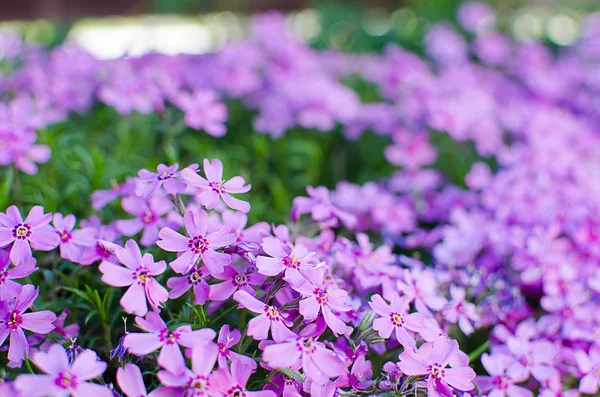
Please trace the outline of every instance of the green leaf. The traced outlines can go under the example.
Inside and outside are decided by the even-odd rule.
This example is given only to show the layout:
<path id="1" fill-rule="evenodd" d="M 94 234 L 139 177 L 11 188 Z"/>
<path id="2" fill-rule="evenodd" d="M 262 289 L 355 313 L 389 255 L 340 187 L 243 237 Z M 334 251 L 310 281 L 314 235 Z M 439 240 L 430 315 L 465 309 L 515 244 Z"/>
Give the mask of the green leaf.
<path id="1" fill-rule="evenodd" d="M 295 371 L 289 368 L 279 368 L 280 373 L 281 372 L 287 376 L 301 382 L 304 382 L 304 379 L 302 375 Z"/>

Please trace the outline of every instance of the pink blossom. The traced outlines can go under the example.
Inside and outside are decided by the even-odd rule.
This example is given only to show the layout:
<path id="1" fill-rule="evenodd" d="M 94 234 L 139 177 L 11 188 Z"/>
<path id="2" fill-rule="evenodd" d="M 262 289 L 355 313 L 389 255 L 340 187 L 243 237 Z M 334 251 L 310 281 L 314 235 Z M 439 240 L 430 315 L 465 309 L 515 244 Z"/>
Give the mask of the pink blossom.
<path id="1" fill-rule="evenodd" d="M 454 286 L 450 286 L 450 294 L 452 299 L 443 309 L 444 318 L 449 322 L 454 324 L 458 323 L 459 327 L 466 335 L 470 335 L 474 330 L 473 323 L 477 323 L 480 320 L 476 310 L 476 306 L 472 303 L 466 301 L 466 293 L 464 289 Z"/>
<path id="2" fill-rule="evenodd" d="M 146 387 L 140 370 L 135 364 L 127 364 L 122 368 L 118 368 L 116 376 L 118 385 L 125 395 L 127 397 L 177 397 L 182 395 L 179 390 L 175 388 L 159 388 L 149 393 L 146 392 Z"/>
<path id="3" fill-rule="evenodd" d="M 250 391 L 246 390 L 246 385 L 253 370 L 240 361 L 232 361 L 230 369 L 220 368 L 214 372 L 210 378 L 211 388 L 215 397 L 236 397 L 240 396 L 257 397 L 276 397 L 276 394 L 272 391 Z"/>
<path id="4" fill-rule="evenodd" d="M 10 262 L 9 253 L 3 250 L 0 250 L 0 301 L 3 301 L 17 297 L 21 293 L 22 285 L 12 280 L 24 278 L 28 276 L 37 270 L 36 265 L 37 262 L 35 258 L 31 258 L 26 263 L 16 266 L 9 270 Z"/>
<path id="5" fill-rule="evenodd" d="M 352 214 L 343 210 L 333 203 L 328 189 L 323 186 L 313 187 L 308 185 L 307 190 L 309 197 L 296 197 L 294 200 L 291 215 L 292 220 L 297 221 L 299 217 L 303 214 L 311 213 L 312 219 L 325 225 L 333 227 L 337 227 L 338 223 L 338 219 L 349 229 L 353 228 L 357 221 L 356 217 Z"/>
<path id="6" fill-rule="evenodd" d="M 96 244 L 97 231 L 90 227 L 74 230 L 76 220 L 75 216 L 71 215 L 64 216 L 56 212 L 53 217 L 53 225 L 60 239 L 60 253 L 63 258 L 77 263 L 81 260 L 83 251 L 87 248 Z"/>
<path id="7" fill-rule="evenodd" d="M 33 354 L 32 361 L 44 374 L 40 375 L 32 375 L 26 374 L 18 376 L 15 381 L 15 385 L 18 391 L 29 397 L 58 396 L 89 397 L 113 397 L 111 390 L 101 385 L 88 382 L 90 380 L 101 376 L 106 368 L 106 363 L 99 361 L 96 353 L 87 349 L 80 354 L 70 366 L 65 349 L 60 345 L 56 344 L 51 346 L 48 352 L 39 351 Z"/>
<path id="8" fill-rule="evenodd" d="M 192 289 L 194 294 L 194 304 L 199 305 L 204 305 L 209 297 L 210 287 L 204 278 L 210 275 L 205 265 L 195 265 L 190 269 L 189 273 L 181 277 L 172 277 L 167 280 L 167 286 L 172 289 L 169 293 L 169 298 L 174 299 L 178 298 L 184 294 L 190 289 Z"/>
<path id="9" fill-rule="evenodd" d="M 120 300 L 121 305 L 127 313 L 131 313 L 142 316 L 148 312 L 147 302 L 152 309 L 159 311 L 162 303 L 168 301 L 168 291 L 156 281 L 154 277 L 163 273 L 167 267 L 165 261 L 154 262 L 153 256 L 148 253 L 142 255 L 138 246 L 134 240 L 127 240 L 125 248 L 109 243 L 113 249 L 118 261 L 125 266 L 119 266 L 105 260 L 100 264 L 99 269 L 102 274 L 102 281 L 107 284 L 116 287 L 130 286 Z"/>
<path id="10" fill-rule="evenodd" d="M 223 272 L 224 268 L 231 263 L 231 255 L 215 251 L 220 248 L 234 243 L 236 238 L 235 234 L 231 233 L 229 227 L 224 226 L 218 231 L 213 233 L 207 234 L 208 219 L 207 213 L 203 210 L 199 210 L 195 212 L 187 211 L 184 216 L 184 223 L 185 229 L 189 237 L 185 237 L 172 229 L 167 227 L 161 229 L 159 236 L 160 240 L 156 244 L 164 250 L 172 252 L 183 252 L 180 256 L 169 264 L 173 270 L 181 274 L 186 274 L 200 257 L 213 275 Z"/>
<path id="11" fill-rule="evenodd" d="M 260 315 L 251 319 L 248 323 L 248 334 L 258 340 L 262 340 L 267 339 L 269 330 L 271 330 L 272 337 L 276 342 L 280 342 L 297 336 L 288 328 L 292 326 L 292 321 L 287 320 L 288 315 L 282 312 L 275 306 L 265 304 L 253 297 L 247 292 L 243 290 L 239 290 L 233 295 L 233 299 L 249 310 Z"/>
<path id="12" fill-rule="evenodd" d="M 220 160 L 215 159 L 210 163 L 208 159 L 204 159 L 203 166 L 206 179 L 197 174 L 195 170 L 188 168 L 181 171 L 182 176 L 190 185 L 201 188 L 202 192 L 199 197 L 201 203 L 209 209 L 214 208 L 219 204 L 221 198 L 226 205 L 233 209 L 246 213 L 250 211 L 250 204 L 234 197 L 229 194 L 247 193 L 252 186 L 245 184 L 245 180 L 240 176 L 236 176 L 226 181 L 223 180 L 223 165 Z"/>
<path id="13" fill-rule="evenodd" d="M 391 336 L 392 332 L 395 332 L 396 339 L 406 349 L 414 348 L 416 344 L 414 338 L 408 331 L 416 332 L 423 328 L 423 316 L 419 313 L 408 314 L 409 305 L 409 301 L 407 297 L 400 297 L 396 292 L 392 297 L 391 303 L 387 304 L 382 297 L 378 294 L 373 295 L 369 304 L 372 309 L 381 317 L 374 320 L 373 325 L 373 329 L 377 331 L 382 338 L 387 339 Z"/>
<path id="14" fill-rule="evenodd" d="M 255 370 L 257 366 L 256 361 L 250 357 L 234 352 L 231 348 L 239 343 L 241 339 L 241 334 L 239 330 L 235 329 L 230 331 L 230 325 L 226 324 L 220 328 L 217 342 L 218 348 L 218 359 L 219 367 L 223 368 L 227 368 L 228 360 L 231 361 L 237 360 L 242 362 L 253 370 Z"/>
<path id="15" fill-rule="evenodd" d="M 582 351 L 578 351 L 575 356 L 576 358 L 578 368 L 584 375 L 581 379 L 579 385 L 579 391 L 586 394 L 597 394 L 600 383 L 600 345 L 595 344 L 590 348 L 589 355 Z"/>
<path id="16" fill-rule="evenodd" d="M 52 331 L 56 327 L 52 324 L 56 319 L 56 315 L 50 311 L 46 310 L 29 313 L 24 313 L 32 304 L 39 294 L 39 290 L 29 284 L 24 286 L 15 301 L 0 301 L 0 347 L 10 334 L 10 344 L 8 354 L 8 359 L 15 365 L 20 366 L 22 361 L 26 358 L 29 353 L 29 344 L 24 333 L 23 329 L 39 334 L 46 334 Z"/>
<path id="17" fill-rule="evenodd" d="M 288 279 L 292 282 L 296 282 L 301 280 L 305 277 L 301 273 L 314 269 L 315 265 L 310 259 L 314 254 L 314 252 L 309 252 L 307 248 L 299 244 L 290 249 L 288 245 L 285 244 L 275 237 L 265 237 L 261 245 L 266 254 L 270 255 L 270 257 L 264 256 L 257 256 L 256 263 L 259 273 L 268 276 L 275 276 L 283 272 Z"/>
<path id="18" fill-rule="evenodd" d="M 197 130 L 202 128 L 210 135 L 217 137 L 223 137 L 226 133 L 225 123 L 227 120 L 227 107 L 222 103 L 217 101 L 218 97 L 214 91 L 205 89 L 196 89 L 191 95 L 184 92 L 179 93 L 175 99 L 175 103 L 185 112 L 185 121 L 187 125 Z"/>
<path id="19" fill-rule="evenodd" d="M 138 176 L 135 180 L 136 184 L 135 194 L 148 199 L 161 189 L 168 194 L 175 194 L 184 192 L 186 190 L 187 184 L 181 180 L 181 174 L 177 171 L 179 166 L 177 163 L 167 167 L 165 164 L 159 164 L 157 168 L 157 172 L 153 172 L 143 169 L 138 172 Z M 187 167 L 195 171 L 198 167 L 197 165 L 192 165 Z"/>
<path id="20" fill-rule="evenodd" d="M 253 266 L 247 265 L 240 269 L 230 266 L 226 267 L 222 273 L 214 275 L 215 278 L 221 280 L 226 280 L 224 282 L 216 283 L 210 285 L 210 300 L 224 301 L 230 298 L 236 291 L 241 290 L 245 291 L 252 295 L 255 294 L 254 286 L 262 285 L 265 279 L 263 275 L 258 274 Z"/>
<path id="21" fill-rule="evenodd" d="M 161 348 L 157 361 L 163 368 L 176 373 L 179 363 L 184 360 L 179 346 L 189 347 L 193 347 L 196 342 L 203 340 L 212 340 L 216 334 L 212 329 L 201 329 L 193 331 L 191 325 L 184 325 L 170 330 L 165 323 L 156 312 L 148 312 L 145 319 L 141 317 L 136 317 L 136 324 L 148 333 L 130 333 L 125 336 L 124 343 L 124 347 L 128 349 L 130 353 L 138 355 L 147 355 Z"/>
<path id="22" fill-rule="evenodd" d="M 126 212 L 136 217 L 136 218 L 124 220 L 116 220 L 115 225 L 116 229 L 125 236 L 132 236 L 143 230 L 142 236 L 140 240 L 141 244 L 148 247 L 151 246 L 158 240 L 159 228 L 168 226 L 173 228 L 177 227 L 177 223 L 164 218 L 163 217 L 173 209 L 173 205 L 167 198 L 158 196 L 152 197 L 148 200 L 135 196 L 127 196 L 122 201 L 122 205 Z"/>
<path id="23" fill-rule="evenodd" d="M 24 222 L 19 211 L 16 206 L 9 206 L 6 213 L 0 213 L 0 248 L 13 243 L 9 258 L 17 265 L 27 262 L 32 256 L 31 249 L 45 251 L 49 251 L 57 247 L 60 241 L 59 237 L 53 229 L 48 225 L 52 218 L 52 214 L 44 214 L 42 206 L 33 206 Z"/>
<path id="24" fill-rule="evenodd" d="M 481 359 L 482 364 L 490 376 L 477 376 L 476 383 L 483 392 L 489 395 L 496 395 L 512 397 L 533 397 L 533 393 L 529 390 L 515 384 L 526 380 L 526 378 L 513 378 L 506 373 L 506 369 L 510 366 L 514 359 L 509 356 L 499 353 L 491 355 L 484 353 Z"/>

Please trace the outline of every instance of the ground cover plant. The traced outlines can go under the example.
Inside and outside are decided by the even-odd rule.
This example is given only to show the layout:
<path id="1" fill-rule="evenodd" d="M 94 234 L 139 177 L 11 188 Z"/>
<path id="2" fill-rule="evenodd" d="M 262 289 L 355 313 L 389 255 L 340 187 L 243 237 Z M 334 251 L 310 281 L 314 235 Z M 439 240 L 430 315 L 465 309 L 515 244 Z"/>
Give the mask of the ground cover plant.
<path id="1" fill-rule="evenodd" d="M 570 47 L 554 48 L 542 42 L 521 43 L 495 30 L 493 9 L 479 3 L 467 3 L 458 11 L 458 25 L 433 24 L 425 35 L 421 54 L 390 44 L 383 53 L 352 54 L 311 48 L 287 31 L 282 14 L 256 16 L 250 38 L 203 56 L 149 55 L 103 62 L 68 44 L 51 50 L 23 44 L 15 35 L 3 37 L 6 57 L 2 65 L 0 121 L 0 353 L 0 396 L 403 396 L 572 396 L 597 394 L 600 380 L 600 130 L 599 18 L 586 18 L 580 41 Z"/>

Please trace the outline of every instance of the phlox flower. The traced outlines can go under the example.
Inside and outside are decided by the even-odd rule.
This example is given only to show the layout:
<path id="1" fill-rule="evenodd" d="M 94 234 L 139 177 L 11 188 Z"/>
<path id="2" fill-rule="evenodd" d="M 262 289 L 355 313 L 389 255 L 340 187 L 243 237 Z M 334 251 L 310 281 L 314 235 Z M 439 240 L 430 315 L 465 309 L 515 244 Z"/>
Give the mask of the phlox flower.
<path id="1" fill-rule="evenodd" d="M 231 361 L 237 360 L 242 362 L 253 370 L 255 370 L 257 366 L 256 361 L 250 357 L 238 353 L 231 350 L 231 348 L 239 343 L 241 339 L 241 334 L 239 330 L 235 329 L 230 331 L 230 325 L 226 324 L 221 327 L 219 332 L 217 341 L 218 351 L 218 363 L 220 368 L 227 368 L 228 360 Z"/>
<path id="2" fill-rule="evenodd" d="M 256 264 L 259 273 L 268 276 L 275 276 L 283 272 L 292 283 L 303 279 L 305 277 L 300 273 L 314 269 L 315 266 L 310 259 L 314 254 L 314 252 L 309 252 L 307 248 L 298 244 L 291 248 L 276 237 L 265 237 L 261 245 L 263 249 L 270 257 L 261 255 L 256 258 Z"/>
<path id="3" fill-rule="evenodd" d="M 473 324 L 479 322 L 479 317 L 476 311 L 475 305 L 465 300 L 466 294 L 464 289 L 452 285 L 450 288 L 450 294 L 452 299 L 443 309 L 444 318 L 449 322 L 454 324 L 458 323 L 459 328 L 467 335 L 470 335 L 475 330 Z"/>
<path id="4" fill-rule="evenodd" d="M 528 378 L 530 374 L 536 379 L 541 382 L 549 379 L 556 373 L 554 362 L 555 358 L 558 354 L 558 348 L 552 343 L 546 340 L 528 341 L 512 337 L 508 340 L 507 345 L 509 351 L 516 361 L 508 367 L 507 372 L 513 379 L 521 379 Z"/>
<path id="5" fill-rule="evenodd" d="M 79 263 L 83 265 L 89 265 L 98 261 L 105 260 L 116 261 L 114 255 L 101 241 L 110 242 L 115 242 L 120 235 L 112 225 L 102 225 L 100 221 L 96 216 L 92 216 L 87 220 L 83 220 L 81 223 L 84 228 L 90 227 L 96 229 L 97 233 L 95 244 L 91 247 L 86 249 L 82 252 L 81 258 Z"/>
<path id="6" fill-rule="evenodd" d="M 77 397 L 113 397 L 111 390 L 101 385 L 88 382 L 90 380 L 101 376 L 107 367 L 106 363 L 99 361 L 96 353 L 90 350 L 84 350 L 70 366 L 65 349 L 60 345 L 56 344 L 51 346 L 48 352 L 39 351 L 32 354 L 32 362 L 45 374 L 37 375 L 26 374 L 18 376 L 15 381 L 15 386 L 24 396 L 33 397 L 41 397 L 45 396 L 60 397 L 72 396 Z"/>
<path id="7" fill-rule="evenodd" d="M 204 129 L 210 135 L 217 137 L 222 137 L 227 133 L 225 123 L 227 120 L 227 108 L 224 103 L 218 101 L 218 97 L 215 91 L 204 89 L 197 89 L 191 94 L 183 92 L 178 94 L 175 100 L 176 104 L 185 112 L 184 120 L 187 125 L 197 130 Z"/>
<path id="8" fill-rule="evenodd" d="M 296 337 L 298 338 L 281 343 L 272 344 L 265 347 L 262 358 L 270 367 L 277 368 L 285 368 L 292 367 L 300 363 L 306 375 L 319 385 L 325 384 L 329 379 L 342 375 L 346 372 L 346 366 L 343 360 L 334 352 L 326 348 L 324 344 L 311 338 Z"/>
<path id="9" fill-rule="evenodd" d="M 280 311 L 277 307 L 263 303 L 249 294 L 249 293 L 243 290 L 239 290 L 233 295 L 233 299 L 249 310 L 260 315 L 251 319 L 248 323 L 248 334 L 258 340 L 262 340 L 267 339 L 269 330 L 271 330 L 272 337 L 276 342 L 280 342 L 297 336 L 288 328 L 292 326 L 292 321 L 287 320 L 288 315 Z"/>
<path id="10" fill-rule="evenodd" d="M 186 191 L 187 184 L 181 179 L 181 174 L 177 171 L 179 166 L 177 163 L 170 166 L 166 166 L 165 164 L 159 164 L 157 167 L 157 172 L 153 172 L 143 169 L 138 172 L 138 176 L 135 180 L 136 186 L 135 195 L 148 199 L 161 189 L 166 193 L 172 195 Z M 197 170 L 198 166 L 195 164 L 188 167 L 193 170 Z"/>
<path id="11" fill-rule="evenodd" d="M 399 292 L 409 297 L 411 302 L 414 302 L 416 310 L 426 315 L 432 314 L 430 309 L 437 311 L 441 310 L 446 303 L 446 299 L 438 294 L 437 287 L 437 282 L 435 278 L 435 274 L 429 270 L 414 269 L 412 270 L 405 269 L 402 275 L 397 281 L 397 288 Z M 384 282 L 384 296 L 386 296 L 386 285 Z"/>
<path id="12" fill-rule="evenodd" d="M 113 249 L 117 259 L 123 266 L 116 265 L 105 260 L 100 264 L 99 269 L 102 274 L 102 282 L 115 287 L 129 287 L 120 300 L 121 305 L 126 312 L 142 316 L 148 312 L 147 302 L 153 310 L 159 311 L 163 302 L 168 301 L 168 291 L 156 281 L 154 277 L 163 273 L 167 267 L 165 261 L 154 262 L 153 256 L 148 253 L 142 255 L 138 246 L 134 240 L 128 240 L 123 248 L 108 242 Z"/>
<path id="13" fill-rule="evenodd" d="M 98 211 L 105 207 L 109 203 L 119 197 L 125 197 L 134 193 L 135 189 L 135 184 L 133 178 L 128 178 L 126 182 L 115 186 L 111 189 L 99 190 L 94 191 L 90 197 L 92 202 L 92 208 Z"/>
<path id="14" fill-rule="evenodd" d="M 203 329 L 192 331 L 191 325 L 185 325 L 178 327 L 170 331 L 166 324 L 156 312 L 148 312 L 145 319 L 137 316 L 136 321 L 139 327 L 148 333 L 129 333 L 125 336 L 123 344 L 132 354 L 141 355 L 146 355 L 155 351 L 161 349 L 157 361 L 159 365 L 173 372 L 177 369 L 180 359 L 184 360 L 179 346 L 192 347 L 197 341 L 204 340 L 212 340 L 216 334 L 212 329 Z"/>
<path id="15" fill-rule="evenodd" d="M 202 189 L 203 191 L 199 196 L 200 203 L 210 209 L 215 208 L 219 203 L 221 198 L 226 205 L 233 209 L 246 213 L 250 211 L 250 204 L 232 196 L 229 194 L 247 193 L 250 189 L 252 185 L 245 185 L 245 180 L 240 176 L 236 176 L 226 181 L 223 180 L 223 165 L 220 160 L 215 159 L 210 163 L 208 159 L 204 159 L 203 166 L 206 179 L 197 174 L 195 170 L 188 168 L 181 171 L 182 177 L 191 185 Z"/>
<path id="16" fill-rule="evenodd" d="M 591 347 L 588 354 L 582 351 L 578 351 L 576 354 L 577 365 L 579 369 L 584 375 L 581 379 L 579 385 L 579 391 L 586 394 L 597 394 L 600 383 L 600 345 L 596 344 Z"/>
<path id="17" fill-rule="evenodd" d="M 0 301 L 0 347 L 10 334 L 10 344 L 8 354 L 8 358 L 14 365 L 19 366 L 29 353 L 29 344 L 26 338 L 23 330 L 27 330 L 39 334 L 46 334 L 52 331 L 56 327 L 52 324 L 56 319 L 56 315 L 50 311 L 46 310 L 29 313 L 24 313 L 33 303 L 39 294 L 39 290 L 30 284 L 23 286 L 19 295 L 14 302 L 8 301 Z"/>
<path id="18" fill-rule="evenodd" d="M 9 270 L 10 262 L 9 253 L 3 250 L 0 250 L 0 301 L 3 301 L 17 297 L 21 293 L 22 285 L 12 280 L 24 278 L 28 276 L 37 270 L 36 265 L 37 262 L 35 258 L 31 258 L 26 263 L 16 266 Z"/>
<path id="19" fill-rule="evenodd" d="M 527 374 L 519 378 L 514 378 L 506 373 L 507 368 L 514 362 L 514 358 L 501 353 L 496 353 L 491 355 L 484 353 L 481 358 L 481 362 L 483 366 L 491 376 L 477 376 L 476 382 L 482 392 L 486 393 L 491 396 L 526 397 L 533 397 L 533 393 L 527 388 L 516 385 L 516 384 L 526 380 L 528 376 Z"/>
<path id="20" fill-rule="evenodd" d="M 338 226 L 338 218 L 348 229 L 353 229 L 357 221 L 356 216 L 343 210 L 334 204 L 331 199 L 329 190 L 323 186 L 313 187 L 308 185 L 307 190 L 309 197 L 296 197 L 293 202 L 291 217 L 295 222 L 302 214 L 311 213 L 312 219 L 318 222 L 334 227 Z"/>
<path id="21" fill-rule="evenodd" d="M 210 285 L 210 300 L 224 301 L 230 298 L 236 291 L 241 290 L 245 291 L 252 295 L 256 293 L 253 286 L 262 285 L 265 279 L 265 276 L 258 274 L 253 266 L 246 265 L 240 269 L 230 266 L 226 267 L 223 272 L 215 275 L 216 279 L 225 280 L 222 282 Z"/>
<path id="22" fill-rule="evenodd" d="M 314 321 L 321 312 L 330 329 L 336 334 L 346 334 L 351 332 L 352 328 L 347 326 L 333 311 L 340 312 L 350 311 L 351 307 L 345 304 L 348 298 L 348 293 L 343 289 L 328 288 L 325 284 L 325 269 L 321 268 L 311 272 L 311 277 L 302 284 L 291 282 L 292 288 L 301 293 L 304 297 L 299 304 L 299 311 L 306 321 Z"/>
<path id="23" fill-rule="evenodd" d="M 60 239 L 56 232 L 48 225 L 52 218 L 52 213 L 44 214 L 43 206 L 33 206 L 24 222 L 18 209 L 15 205 L 8 207 L 6 213 L 0 213 L 0 247 L 6 246 L 12 243 L 12 247 L 10 253 L 10 258 L 13 263 L 17 265 L 27 262 L 32 256 L 31 249 L 45 251 L 49 251 L 57 247 Z"/>
<path id="24" fill-rule="evenodd" d="M 406 297 L 401 297 L 396 293 L 394 293 L 390 304 L 386 303 L 384 299 L 378 294 L 373 295 L 369 304 L 370 306 L 380 317 L 374 320 L 373 325 L 373 329 L 377 331 L 382 338 L 388 339 L 394 331 L 396 339 L 406 349 L 414 348 L 416 344 L 414 338 L 408 331 L 417 332 L 423 328 L 423 316 L 419 313 L 414 313 L 408 314 L 409 306 L 409 299 Z"/>
<path id="25" fill-rule="evenodd" d="M 185 237 L 172 229 L 167 227 L 161 229 L 159 233 L 160 240 L 156 243 L 159 247 L 166 251 L 173 252 L 183 252 L 180 256 L 169 264 L 173 270 L 181 274 L 187 274 L 197 260 L 201 258 L 212 275 L 223 272 L 224 268 L 231 263 L 231 255 L 215 251 L 220 248 L 234 243 L 236 238 L 235 234 L 231 233 L 229 227 L 224 226 L 219 230 L 207 235 L 208 216 L 205 210 L 199 210 L 195 212 L 189 211 L 185 213 L 183 221 L 186 232 L 189 237 Z"/>
<path id="26" fill-rule="evenodd" d="M 213 395 L 211 388 L 210 376 L 214 368 L 217 359 L 218 351 L 218 347 L 214 342 L 200 340 L 193 346 L 191 355 L 192 365 L 192 369 L 188 368 L 182 356 L 176 356 L 172 358 L 179 362 L 173 366 L 172 370 L 162 370 L 158 372 L 157 376 L 163 385 L 167 386 L 176 390 L 180 390 L 180 397 L 182 389 L 185 397 L 200 397 Z"/>
<path id="27" fill-rule="evenodd" d="M 199 305 L 205 304 L 209 296 L 210 291 L 210 287 L 204 278 L 209 275 L 208 269 L 203 265 L 194 265 L 186 275 L 179 277 L 172 277 L 167 280 L 167 286 L 172 289 L 169 293 L 169 299 L 175 299 L 185 294 L 188 290 L 192 289 L 194 294 L 194 304 Z"/>
<path id="28" fill-rule="evenodd" d="M 267 390 L 259 391 L 250 391 L 246 390 L 246 385 L 252 372 L 252 369 L 240 361 L 232 361 L 230 369 L 220 368 L 214 372 L 210 378 L 211 389 L 213 397 L 237 397 L 241 396 L 254 397 L 276 397 L 276 394 L 272 391 Z"/>
<path id="29" fill-rule="evenodd" d="M 370 379 L 373 375 L 372 365 L 370 361 L 366 360 L 364 354 L 357 357 L 352 366 L 351 371 L 339 377 L 335 382 L 336 386 L 340 388 L 351 387 L 356 390 L 364 390 L 371 386 L 374 382 Z"/>
<path id="30" fill-rule="evenodd" d="M 83 251 L 87 248 L 96 244 L 97 231 L 94 228 L 88 227 L 77 230 L 73 230 L 75 226 L 76 219 L 74 215 L 63 216 L 62 214 L 56 213 L 53 216 L 53 225 L 60 239 L 60 253 L 62 258 L 78 263 L 81 260 Z"/>
<path id="31" fill-rule="evenodd" d="M 422 345 L 417 351 L 407 350 L 402 353 L 399 357 L 400 361 L 398 365 L 403 373 L 409 376 L 425 376 L 427 381 L 428 397 L 434 397 L 439 396 L 452 397 L 454 394 L 449 386 L 462 391 L 472 390 L 474 386 L 472 382 L 476 375 L 472 368 L 465 366 L 446 368 L 448 364 L 458 351 L 458 343 L 454 340 L 450 340 L 444 336 L 440 336 L 433 343 L 429 342 Z"/>
<path id="32" fill-rule="evenodd" d="M 116 220 L 115 225 L 116 229 L 125 236 L 132 236 L 143 230 L 142 236 L 140 240 L 141 244 L 148 247 L 153 245 L 157 241 L 160 227 L 176 227 L 177 223 L 171 222 L 163 217 L 173 209 L 173 205 L 167 198 L 158 196 L 152 197 L 148 200 L 135 196 L 127 196 L 122 201 L 122 206 L 126 212 L 137 218 L 122 220 Z"/>
<path id="33" fill-rule="evenodd" d="M 141 371 L 135 364 L 127 364 L 123 367 L 118 369 L 116 376 L 118 385 L 125 395 L 127 397 L 177 397 L 181 396 L 180 390 L 175 388 L 161 387 L 149 393 L 147 393 Z"/>

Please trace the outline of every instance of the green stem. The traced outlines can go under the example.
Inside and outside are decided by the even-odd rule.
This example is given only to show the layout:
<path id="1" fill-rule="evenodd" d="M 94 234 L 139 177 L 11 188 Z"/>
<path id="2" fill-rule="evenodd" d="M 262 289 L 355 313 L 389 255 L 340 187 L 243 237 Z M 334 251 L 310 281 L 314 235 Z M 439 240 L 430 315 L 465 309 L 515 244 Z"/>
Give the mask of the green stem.
<path id="1" fill-rule="evenodd" d="M 488 349 L 489 345 L 489 341 L 486 341 L 476 349 L 472 352 L 469 355 L 469 363 L 473 363 L 476 360 Z"/>

